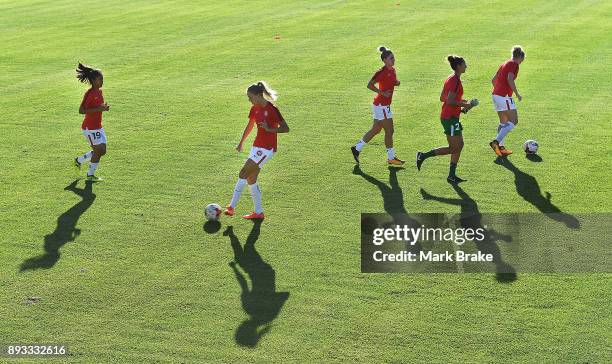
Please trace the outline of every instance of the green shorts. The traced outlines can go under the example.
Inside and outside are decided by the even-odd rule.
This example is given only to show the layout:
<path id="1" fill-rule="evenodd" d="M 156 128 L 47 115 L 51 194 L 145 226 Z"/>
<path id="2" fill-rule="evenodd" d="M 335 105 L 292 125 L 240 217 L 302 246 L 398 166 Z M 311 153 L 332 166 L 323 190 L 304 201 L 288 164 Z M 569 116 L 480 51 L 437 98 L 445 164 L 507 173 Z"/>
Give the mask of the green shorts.
<path id="1" fill-rule="evenodd" d="M 461 123 L 460 122 L 458 117 L 452 117 L 449 119 L 441 119 L 441 123 L 444 129 L 444 133 L 449 136 L 461 136 L 463 128 Z"/>

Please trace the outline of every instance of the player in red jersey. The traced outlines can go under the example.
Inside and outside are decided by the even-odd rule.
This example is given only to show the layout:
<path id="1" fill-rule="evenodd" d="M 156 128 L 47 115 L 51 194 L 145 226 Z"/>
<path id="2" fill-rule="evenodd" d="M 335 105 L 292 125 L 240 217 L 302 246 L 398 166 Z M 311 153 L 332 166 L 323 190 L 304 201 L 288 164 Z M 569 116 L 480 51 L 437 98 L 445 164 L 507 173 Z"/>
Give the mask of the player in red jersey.
<path id="1" fill-rule="evenodd" d="M 517 99 L 521 101 L 522 97 L 518 91 L 515 83 L 519 70 L 519 65 L 524 61 L 525 53 L 521 46 L 514 46 L 512 50 L 512 58 L 501 65 L 492 79 L 493 88 L 492 95 L 494 106 L 498 114 L 500 123 L 497 129 L 498 133 L 494 140 L 489 143 L 496 155 L 500 156 L 512 154 L 511 150 L 505 149 L 504 144 L 504 138 L 518 123 L 518 116 L 515 103 L 512 97 L 513 93 L 516 94 Z"/>
<path id="2" fill-rule="evenodd" d="M 443 103 L 440 118 L 448 143 L 448 147 L 440 147 L 425 153 L 417 152 L 416 161 L 417 170 L 420 170 L 424 160 L 430 157 L 450 154 L 450 166 L 447 181 L 451 183 L 458 183 L 466 181 L 456 176 L 456 169 L 464 143 L 462 135 L 463 127 L 459 120 L 461 112 L 467 113 L 472 108 L 478 105 L 478 99 L 473 99 L 469 102 L 462 99 L 463 93 L 463 88 L 460 76 L 466 71 L 467 67 L 465 60 L 461 57 L 453 55 L 449 55 L 447 59 L 454 73 L 446 79 L 440 98 Z"/>
<path id="3" fill-rule="evenodd" d="M 277 149 L 277 133 L 289 133 L 289 127 L 275 105 L 271 101 L 277 100 L 277 94 L 265 82 L 261 81 L 248 87 L 247 96 L 252 105 L 249 115 L 249 121 L 236 148 L 240 152 L 243 148 L 243 144 L 255 125 L 257 125 L 257 134 L 248 158 L 239 173 L 239 178 L 236 184 L 231 202 L 226 208 L 224 214 L 234 216 L 234 210 L 239 200 L 245 185 L 248 183 L 254 205 L 254 212 L 242 217 L 246 219 L 264 219 L 262 204 L 261 191 L 257 183 L 257 178 L 264 164 L 272 158 Z"/>
<path id="4" fill-rule="evenodd" d="M 106 146 L 107 140 L 105 132 L 102 126 L 102 112 L 109 111 L 110 106 L 105 103 L 101 88 L 103 85 L 103 73 L 99 70 L 79 63 L 76 70 L 79 81 L 83 83 L 88 82 L 92 87 L 87 90 L 79 108 L 79 113 L 85 115 L 81 128 L 90 145 L 92 150 L 74 159 L 74 164 L 76 168 L 80 170 L 82 163 L 90 159 L 90 163 L 87 175 L 87 179 L 93 181 L 101 181 L 102 179 L 94 175 L 102 156 L 106 154 Z"/>
<path id="5" fill-rule="evenodd" d="M 392 114 L 390 106 L 391 105 L 393 92 L 395 87 L 400 85 L 400 81 L 396 78 L 396 72 L 394 66 L 395 60 L 394 55 L 391 50 L 381 46 L 379 49 L 384 66 L 374 74 L 367 86 L 371 91 L 377 92 L 372 107 L 374 121 L 372 127 L 355 146 L 351 146 L 352 153 L 357 164 L 359 164 L 359 155 L 364 145 L 368 142 L 384 128 L 385 134 L 385 145 L 387 149 L 387 161 L 389 166 L 396 167 L 401 167 L 405 162 L 396 157 L 393 145 L 393 131 L 394 133 Z M 378 83 L 378 88 L 374 85 Z"/>

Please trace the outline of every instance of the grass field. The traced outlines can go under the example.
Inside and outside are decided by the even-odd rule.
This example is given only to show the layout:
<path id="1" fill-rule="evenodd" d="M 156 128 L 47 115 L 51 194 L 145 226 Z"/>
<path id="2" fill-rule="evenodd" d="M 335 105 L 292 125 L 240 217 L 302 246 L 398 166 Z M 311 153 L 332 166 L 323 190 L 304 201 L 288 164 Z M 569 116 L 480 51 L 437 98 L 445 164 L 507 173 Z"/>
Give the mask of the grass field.
<path id="1" fill-rule="evenodd" d="M 531 176 L 557 209 L 568 214 L 611 211 L 611 121 L 612 3 L 608 1 L 289 1 L 171 2 L 125 1 L 91 2 L 0 1 L 0 245 L 0 343 L 58 342 L 67 344 L 74 362 L 282 362 L 286 361 L 415 362 L 611 362 L 611 274 L 519 274 L 512 283 L 498 282 L 493 274 L 360 274 L 360 212 L 383 212 L 386 208 L 379 188 L 354 172 L 349 148 L 371 125 L 369 78 L 381 64 L 376 47 L 383 44 L 395 51 L 397 74 L 402 83 L 394 94 L 395 146 L 399 157 L 412 161 L 415 151 L 445 144 L 438 118 L 440 89 L 450 70 L 444 58 L 452 52 L 465 56 L 469 67 L 463 78 L 465 97 L 478 97 L 482 104 L 463 118 L 465 145 L 457 174 L 469 180 L 461 186 L 482 212 L 550 212 L 516 188 L 515 173 Z M 225 217 L 218 233 L 204 232 L 202 207 L 209 202 L 227 203 L 246 154 L 235 152 L 250 107 L 243 90 L 263 78 L 281 93 L 278 104 L 292 131 L 279 137 L 279 151 L 260 176 L 267 218 L 262 225 Z M 100 67 L 105 75 L 104 95 L 112 110 L 103 116 L 110 144 L 98 170 L 105 182 L 87 186 L 70 167 L 71 159 L 87 150 L 77 110 L 86 87 L 76 82 L 74 69 L 78 60 Z M 524 45 L 527 55 L 516 82 L 525 99 L 519 105 L 520 124 L 507 138 L 515 171 L 496 164 L 488 146 L 498 122 L 490 100 L 490 78 L 515 44 Z M 400 198 L 408 212 L 459 212 L 459 207 L 423 198 L 420 189 L 447 199 L 458 196 L 446 182 L 447 158 L 430 159 L 420 173 L 411 166 L 397 173 Z M 362 152 L 362 172 L 387 184 L 389 180 L 381 135 Z M 521 143 L 530 137 L 540 141 L 542 163 L 530 162 L 519 152 Z M 235 259 L 232 246 L 257 241 L 240 255 L 252 276 L 227 264 Z M 242 294 L 241 282 L 249 285 L 276 289 L 265 296 Z M 250 212 L 252 202 L 246 189 L 236 213 Z M 39 257 L 45 244 L 59 249 L 59 255 Z M 222 235 L 231 224 L 233 235 Z"/>

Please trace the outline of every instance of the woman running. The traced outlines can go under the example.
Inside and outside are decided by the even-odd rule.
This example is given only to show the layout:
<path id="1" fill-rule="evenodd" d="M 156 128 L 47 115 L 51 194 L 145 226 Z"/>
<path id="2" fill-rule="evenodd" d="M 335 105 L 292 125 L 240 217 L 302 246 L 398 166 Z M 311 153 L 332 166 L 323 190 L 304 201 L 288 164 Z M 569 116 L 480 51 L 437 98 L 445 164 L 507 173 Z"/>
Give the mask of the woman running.
<path id="1" fill-rule="evenodd" d="M 393 117 L 390 106 L 391 105 L 393 92 L 395 87 L 400 85 L 400 81 L 397 79 L 394 67 L 395 60 L 394 55 L 391 50 L 381 46 L 379 49 L 384 66 L 374 74 L 366 87 L 376 93 L 372 108 L 374 121 L 372 127 L 355 146 L 351 146 L 352 153 L 357 164 L 359 164 L 359 155 L 364 145 L 368 142 L 384 128 L 385 134 L 385 145 L 387 149 L 387 162 L 389 166 L 400 167 L 405 163 L 396 157 L 393 145 Z M 378 88 L 374 85 L 378 83 Z"/>
<path id="2" fill-rule="evenodd" d="M 425 153 L 417 152 L 416 161 L 417 170 L 420 170 L 423 162 L 430 157 L 450 154 L 450 166 L 447 181 L 451 183 L 458 183 L 466 181 L 456 176 L 456 170 L 462 149 L 464 145 L 462 134 L 463 128 L 459 120 L 461 112 L 465 113 L 478 104 L 478 99 L 473 99 L 469 102 L 462 99 L 463 93 L 463 86 L 460 78 L 461 74 L 465 73 L 467 66 L 465 61 L 462 57 L 454 55 L 449 55 L 447 59 L 454 73 L 446 79 L 440 98 L 443 103 L 440 117 L 442 126 L 446 135 L 448 143 L 448 147 L 440 147 Z"/>
<path id="3" fill-rule="evenodd" d="M 256 123 L 257 126 L 257 134 L 248 158 L 240 171 L 231 202 L 226 208 L 224 213 L 229 216 L 234 216 L 234 210 L 238 203 L 244 187 L 248 182 L 254 206 L 254 212 L 242 217 L 246 219 L 264 219 L 264 212 L 262 206 L 261 190 L 257 184 L 257 178 L 261 169 L 273 156 L 277 149 L 277 133 L 289 133 L 289 128 L 276 106 L 271 101 L 277 100 L 277 93 L 268 86 L 263 80 L 248 87 L 247 96 L 252 105 L 249 115 L 249 121 L 236 148 L 240 152 L 243 148 L 243 144 Z"/>
<path id="4" fill-rule="evenodd" d="M 106 154 L 106 146 L 107 140 L 105 132 L 102 126 L 102 112 L 109 111 L 110 106 L 105 103 L 102 91 L 103 81 L 103 76 L 100 70 L 79 63 L 76 70 L 79 81 L 83 83 L 87 82 L 92 86 L 86 91 L 79 109 L 79 113 L 85 115 L 81 128 L 90 145 L 92 150 L 74 159 L 74 165 L 80 171 L 82 165 L 86 160 L 90 160 L 87 179 L 93 181 L 102 181 L 102 179 L 94 175 L 102 156 Z"/>
<path id="5" fill-rule="evenodd" d="M 518 91 L 515 82 L 517 76 L 519 71 L 519 65 L 524 61 L 525 53 L 521 46 L 515 45 L 512 50 L 512 58 L 501 65 L 492 79 L 493 88 L 492 95 L 494 107 L 498 114 L 500 123 L 497 129 L 498 133 L 494 140 L 489 143 L 496 155 L 503 156 L 512 154 L 512 151 L 504 148 L 504 138 L 518 123 L 518 116 L 515 104 L 512 97 L 513 93 L 516 94 L 517 99 L 521 101 L 522 97 Z"/>

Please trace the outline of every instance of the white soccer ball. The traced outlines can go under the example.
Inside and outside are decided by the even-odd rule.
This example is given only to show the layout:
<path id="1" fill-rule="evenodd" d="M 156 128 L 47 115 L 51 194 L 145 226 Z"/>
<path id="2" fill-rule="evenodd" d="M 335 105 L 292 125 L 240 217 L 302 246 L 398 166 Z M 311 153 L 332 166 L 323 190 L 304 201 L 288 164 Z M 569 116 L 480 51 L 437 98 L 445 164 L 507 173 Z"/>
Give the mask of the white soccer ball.
<path id="1" fill-rule="evenodd" d="M 205 207 L 204 212 L 205 216 L 208 221 L 215 221 L 219 220 L 222 211 L 221 206 L 215 203 L 210 203 L 212 204 L 209 204 Z"/>
<path id="2" fill-rule="evenodd" d="M 524 143 L 523 147 L 524 151 L 528 154 L 536 154 L 538 150 L 538 145 L 537 141 L 533 140 L 528 140 Z"/>

